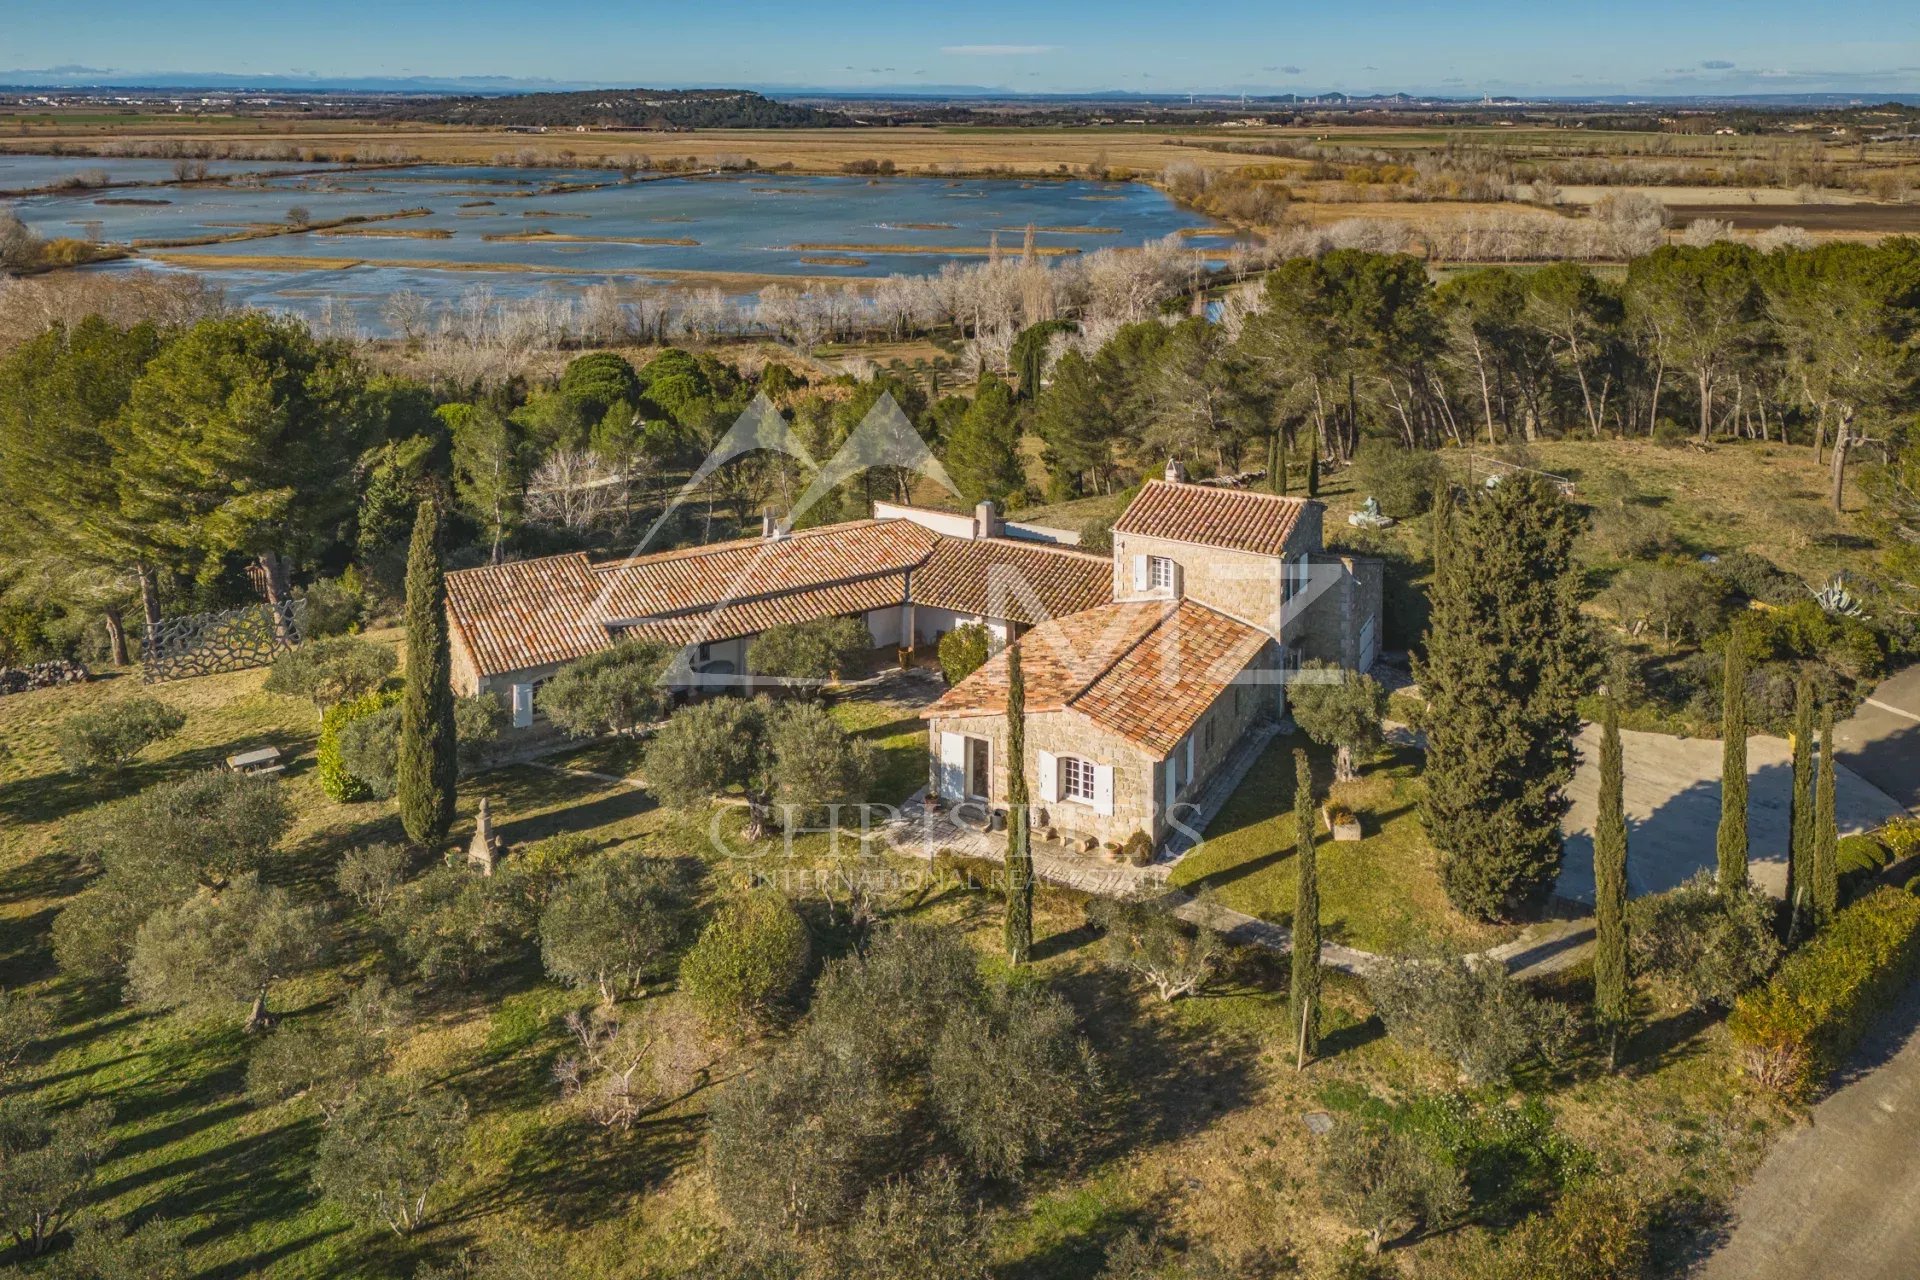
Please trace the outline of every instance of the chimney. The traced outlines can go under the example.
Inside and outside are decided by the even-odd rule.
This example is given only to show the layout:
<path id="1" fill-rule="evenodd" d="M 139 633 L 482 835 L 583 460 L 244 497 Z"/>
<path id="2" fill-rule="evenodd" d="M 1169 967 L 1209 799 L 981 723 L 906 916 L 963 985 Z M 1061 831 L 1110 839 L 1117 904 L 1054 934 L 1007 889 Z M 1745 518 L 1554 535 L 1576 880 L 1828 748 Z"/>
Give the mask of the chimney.
<path id="1" fill-rule="evenodd" d="M 1170 483 L 1185 483 L 1188 479 L 1188 473 L 1183 463 L 1177 459 L 1171 457 L 1166 464 L 1164 476 L 1165 480 Z"/>
<path id="2" fill-rule="evenodd" d="M 763 511 L 763 518 L 762 531 L 763 538 L 770 541 L 779 539 L 787 533 L 785 523 L 773 509 L 769 508 Z"/>
<path id="3" fill-rule="evenodd" d="M 974 519 L 974 537 L 978 539 L 998 536 L 1001 531 L 1001 523 L 994 503 L 990 500 L 983 500 L 976 504 Z"/>

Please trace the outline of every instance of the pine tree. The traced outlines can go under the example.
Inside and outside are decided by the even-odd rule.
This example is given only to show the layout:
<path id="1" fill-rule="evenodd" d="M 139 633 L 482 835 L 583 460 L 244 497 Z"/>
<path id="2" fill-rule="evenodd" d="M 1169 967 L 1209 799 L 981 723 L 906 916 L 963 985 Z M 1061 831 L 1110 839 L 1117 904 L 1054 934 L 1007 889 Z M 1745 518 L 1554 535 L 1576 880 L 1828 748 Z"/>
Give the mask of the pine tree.
<path id="1" fill-rule="evenodd" d="M 1431 588 L 1432 612 L 1424 657 L 1415 674 L 1430 703 L 1426 788 L 1420 811 L 1428 837 L 1440 854 L 1443 883 L 1456 907 L 1478 920 L 1504 917 L 1545 892 L 1557 875 L 1561 851 L 1559 823 L 1569 805 L 1564 790 L 1573 775 L 1579 699 L 1591 669 L 1587 632 L 1579 614 L 1578 579 L 1571 555 L 1578 522 L 1560 493 L 1538 477 L 1522 474 L 1465 498 L 1447 514 Z"/>
<path id="2" fill-rule="evenodd" d="M 1797 938 L 1810 910 L 1812 845 L 1814 832 L 1813 719 L 1811 688 L 1804 678 L 1797 683 L 1791 747 L 1792 759 L 1787 878 L 1787 938 L 1790 942 Z"/>
<path id="3" fill-rule="evenodd" d="M 1748 881 L 1748 791 L 1746 673 L 1743 630 L 1737 624 L 1728 638 L 1723 681 L 1723 756 L 1721 810 L 1717 834 L 1717 882 L 1724 894 L 1744 892 Z"/>
<path id="4" fill-rule="evenodd" d="M 1811 858 L 1810 893 L 1813 928 L 1822 928 L 1830 922 L 1838 907 L 1836 772 L 1834 754 L 1832 714 L 1829 710 L 1822 718 L 1817 777 L 1815 791 Z"/>
<path id="5" fill-rule="evenodd" d="M 410 840 L 423 846 L 445 837 L 453 817 L 457 761 L 444 569 L 441 560 L 438 504 L 428 498 L 420 503 L 410 545 L 406 583 L 406 677 L 402 702 L 396 790 L 403 826 Z"/>
<path id="6" fill-rule="evenodd" d="M 1309 429 L 1305 484 L 1305 490 L 1307 498 L 1318 498 L 1319 489 L 1321 441 L 1317 427 Z"/>
<path id="7" fill-rule="evenodd" d="M 1593 850 L 1597 942 L 1594 963 L 1595 1022 L 1609 1034 L 1609 1064 L 1618 1064 L 1620 1041 L 1628 1025 L 1630 1009 L 1626 922 L 1628 845 L 1623 796 L 1623 765 L 1617 705 L 1609 698 L 1603 723 L 1598 804 Z"/>
<path id="8" fill-rule="evenodd" d="M 1321 928 L 1315 843 L 1316 820 L 1311 771 L 1306 751 L 1296 749 L 1295 819 L 1296 823 L 1296 897 L 1292 925 L 1289 1014 L 1290 1024 L 1297 1046 L 1297 1066 L 1303 1066 L 1306 1057 L 1317 1052 L 1319 1039 L 1321 976 L 1320 964 Z"/>
<path id="9" fill-rule="evenodd" d="M 1030 839 L 1029 798 L 1025 769 L 1024 726 L 1025 692 L 1019 644 L 1010 644 L 1008 651 L 1007 737 L 1006 763 L 1008 786 L 1007 904 L 1004 925 L 1004 941 L 1009 960 L 1016 965 L 1028 962 L 1033 939 L 1033 867 Z"/>

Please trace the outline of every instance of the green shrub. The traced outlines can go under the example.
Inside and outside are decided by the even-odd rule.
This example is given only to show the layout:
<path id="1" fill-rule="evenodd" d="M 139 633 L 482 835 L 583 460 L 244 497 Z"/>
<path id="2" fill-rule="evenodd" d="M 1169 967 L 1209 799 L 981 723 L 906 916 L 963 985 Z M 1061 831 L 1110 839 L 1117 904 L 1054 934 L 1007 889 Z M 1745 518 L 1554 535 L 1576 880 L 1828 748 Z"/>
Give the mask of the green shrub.
<path id="1" fill-rule="evenodd" d="M 1876 1015 L 1885 1009 L 1920 971 L 1920 897 L 1883 887 L 1837 913 L 1829 927 L 1791 956 L 1767 985 L 1740 997 L 1727 1024 L 1748 1073 L 1757 1083 L 1791 1097 L 1808 1097 L 1858 1041 Z"/>
<path id="2" fill-rule="evenodd" d="M 1895 860 L 1920 852 L 1920 819 L 1908 818 L 1896 818 L 1885 825 L 1876 835 Z"/>
<path id="3" fill-rule="evenodd" d="M 949 685 L 957 684 L 985 664 L 990 652 L 990 634 L 984 624 L 968 623 L 957 627 L 941 636 L 938 645 L 938 661 Z"/>
<path id="4" fill-rule="evenodd" d="M 681 988 L 706 1020 L 716 1026 L 736 1028 L 770 1021 L 804 975 L 812 952 L 807 926 L 789 901 L 777 891 L 757 890 L 729 901 L 717 911 L 683 961 L 680 971 Z"/>
<path id="5" fill-rule="evenodd" d="M 185 713 L 158 699 L 139 695 L 65 718 L 58 732 L 57 751 L 68 768 L 76 773 L 95 768 L 119 768 L 150 744 L 173 737 L 185 723 Z"/>
<path id="6" fill-rule="evenodd" d="M 1858 834 L 1842 837 L 1837 844 L 1836 860 L 1842 899 L 1849 900 L 1860 895 L 1891 860 L 1887 849 L 1870 835 Z"/>
<path id="7" fill-rule="evenodd" d="M 400 695 L 397 691 L 375 691 L 351 700 L 334 704 L 323 711 L 317 749 L 317 772 L 321 789 L 330 798 L 341 804 L 375 799 L 376 792 L 373 786 L 350 770 L 342 758 L 341 735 L 355 722 L 397 705 Z"/>
<path id="8" fill-rule="evenodd" d="M 367 610 L 364 588 L 357 573 L 351 569 L 337 578 L 316 580 L 307 589 L 304 596 L 306 606 L 303 633 L 309 639 L 346 635 L 358 632 L 365 621 Z"/>

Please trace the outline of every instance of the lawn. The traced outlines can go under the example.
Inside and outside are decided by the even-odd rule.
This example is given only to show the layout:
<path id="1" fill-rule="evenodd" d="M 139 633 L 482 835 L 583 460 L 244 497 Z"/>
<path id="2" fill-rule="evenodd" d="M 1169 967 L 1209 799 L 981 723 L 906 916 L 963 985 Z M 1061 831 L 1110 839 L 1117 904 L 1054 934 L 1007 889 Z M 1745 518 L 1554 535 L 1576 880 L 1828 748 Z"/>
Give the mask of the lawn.
<path id="1" fill-rule="evenodd" d="M 1356 842 L 1333 842 L 1319 823 L 1317 854 L 1324 934 L 1328 940 L 1368 951 L 1390 954 L 1429 944 L 1476 949 L 1497 943 L 1513 931 L 1476 924 L 1453 910 L 1440 883 L 1436 855 L 1427 841 L 1417 814 L 1419 752 L 1400 749 L 1365 767 L 1357 780 L 1334 787 L 1334 794 L 1360 816 L 1364 838 Z M 1306 744 L 1300 735 L 1276 737 L 1207 831 L 1207 839 L 1173 867 L 1172 884 L 1208 892 L 1224 905 L 1283 925 L 1291 922 L 1296 895 L 1293 749 Z M 1317 785 L 1324 788 L 1332 776 L 1329 752 L 1312 747 Z"/>

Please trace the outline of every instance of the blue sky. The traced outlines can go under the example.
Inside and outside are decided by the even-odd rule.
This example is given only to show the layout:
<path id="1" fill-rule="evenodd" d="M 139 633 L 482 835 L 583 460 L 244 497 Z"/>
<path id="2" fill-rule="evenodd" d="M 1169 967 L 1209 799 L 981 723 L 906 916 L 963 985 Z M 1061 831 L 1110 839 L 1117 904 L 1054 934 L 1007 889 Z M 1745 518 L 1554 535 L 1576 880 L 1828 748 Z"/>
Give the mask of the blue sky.
<path id="1" fill-rule="evenodd" d="M 826 2 L 521 0 L 180 0 L 164 6 L 146 0 L 0 0 L 0 68 L 314 75 L 322 77 L 495 76 L 615 85 L 796 85 L 846 87 L 972 84 L 1024 91 L 1092 90 L 1509 93 L 1915 92 L 1920 89 L 1920 6 L 1888 0 L 1854 0 L 1841 11 L 1798 2 L 1671 4 L 1640 0 L 1577 6 L 1546 0 L 1309 3 L 1236 0 L 1068 0 L 927 5 L 908 0 Z"/>

